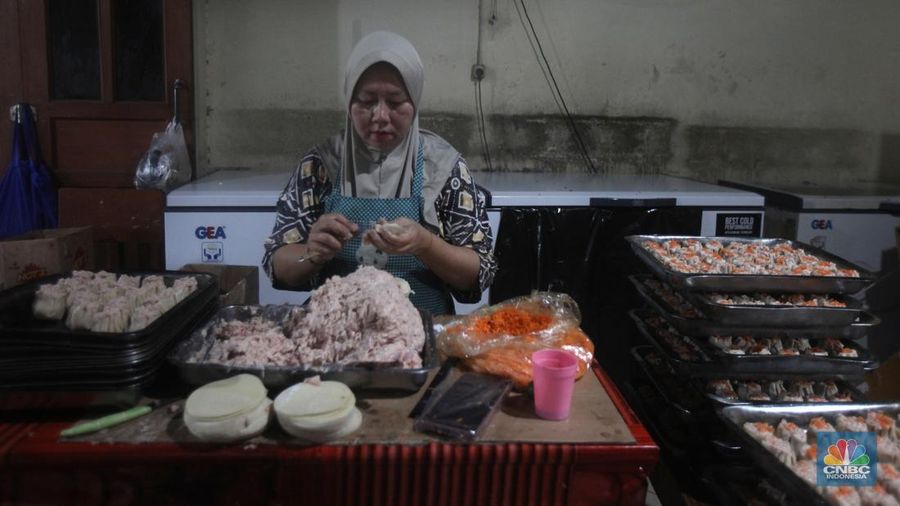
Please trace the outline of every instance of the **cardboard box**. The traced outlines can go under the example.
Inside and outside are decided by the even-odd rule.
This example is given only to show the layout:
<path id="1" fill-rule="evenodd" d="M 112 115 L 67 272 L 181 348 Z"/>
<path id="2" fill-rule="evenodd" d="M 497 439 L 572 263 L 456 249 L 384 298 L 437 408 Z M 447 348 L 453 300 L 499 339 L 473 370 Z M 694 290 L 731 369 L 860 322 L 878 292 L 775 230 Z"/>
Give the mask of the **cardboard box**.
<path id="1" fill-rule="evenodd" d="M 210 273 L 216 275 L 219 282 L 220 300 L 221 306 L 232 305 L 253 305 L 259 303 L 259 268 L 254 266 L 220 265 L 210 264 L 187 264 L 178 269 L 182 271 Z"/>
<path id="2" fill-rule="evenodd" d="M 93 236 L 91 227 L 67 228 L 39 230 L 8 238 L 0 241 L 0 289 L 10 288 L 46 276 L 78 269 L 94 270 Z"/>

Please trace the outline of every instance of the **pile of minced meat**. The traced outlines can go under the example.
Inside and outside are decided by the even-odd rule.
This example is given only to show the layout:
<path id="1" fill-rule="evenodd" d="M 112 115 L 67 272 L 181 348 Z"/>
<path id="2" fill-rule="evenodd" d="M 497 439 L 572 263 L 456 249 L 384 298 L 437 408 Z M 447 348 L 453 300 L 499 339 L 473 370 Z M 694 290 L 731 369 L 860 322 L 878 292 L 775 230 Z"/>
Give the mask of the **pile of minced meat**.
<path id="1" fill-rule="evenodd" d="M 397 363 L 406 368 L 422 367 L 420 352 L 424 347 L 425 334 L 420 314 L 408 298 L 409 288 L 405 281 L 371 266 L 364 266 L 344 277 L 333 276 L 311 294 L 308 306 L 293 308 L 284 322 L 277 322 L 257 316 L 248 321 L 221 321 L 209 329 L 216 339 L 205 361 L 236 366 L 316 366 L 362 362 L 378 362 Z"/>

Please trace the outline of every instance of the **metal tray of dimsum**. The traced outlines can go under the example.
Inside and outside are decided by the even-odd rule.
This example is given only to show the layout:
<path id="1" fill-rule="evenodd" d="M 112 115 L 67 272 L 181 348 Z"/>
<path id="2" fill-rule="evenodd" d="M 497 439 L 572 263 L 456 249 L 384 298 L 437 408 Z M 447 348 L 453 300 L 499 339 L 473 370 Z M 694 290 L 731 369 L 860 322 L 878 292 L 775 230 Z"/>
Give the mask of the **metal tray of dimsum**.
<path id="1" fill-rule="evenodd" d="M 681 289 L 693 291 L 800 293 L 817 293 L 848 294 L 855 293 L 865 288 L 876 279 L 874 275 L 847 261 L 823 250 L 800 242 L 783 239 L 767 239 L 716 237 L 633 235 L 625 238 L 630 244 L 636 255 L 660 278 Z M 836 263 L 837 268 L 857 270 L 860 277 L 742 274 L 717 274 L 677 272 L 667 267 L 649 251 L 642 246 L 642 242 L 648 240 L 658 242 L 691 239 L 705 243 L 714 239 L 724 244 L 738 242 L 760 244 L 769 246 L 786 243 L 820 259 Z"/>
<path id="2" fill-rule="evenodd" d="M 858 389 L 842 378 L 799 379 L 768 379 L 754 378 L 750 379 L 718 378 L 714 380 L 710 378 L 693 378 L 692 382 L 697 391 L 702 392 L 717 408 L 736 405 L 777 405 L 800 404 L 844 404 L 865 402 L 869 400 Z M 720 395 L 714 391 L 710 384 L 715 381 L 728 381 L 737 398 L 731 398 Z M 752 396 L 741 395 L 742 386 L 753 392 L 754 388 L 748 386 L 754 384 L 766 397 L 753 399 Z M 829 394 L 828 389 L 829 381 L 836 390 L 837 394 Z M 787 395 L 799 396 L 796 399 Z M 780 385 L 773 388 L 773 384 Z"/>
<path id="3" fill-rule="evenodd" d="M 868 352 L 851 341 L 842 342 L 844 346 L 853 348 L 858 353 L 858 357 L 826 357 L 810 355 L 730 355 L 694 338 L 680 334 L 673 328 L 669 336 L 662 335 L 646 323 L 647 319 L 658 315 L 650 310 L 632 310 L 628 313 L 634 321 L 640 333 L 666 357 L 679 374 L 693 377 L 746 379 L 744 378 L 778 379 L 798 376 L 813 379 L 837 377 L 846 378 L 859 378 L 867 371 L 874 369 L 877 365 Z M 673 341 L 687 353 L 679 354 L 669 341 Z"/>
<path id="4" fill-rule="evenodd" d="M 804 328 L 812 326 L 837 327 L 848 325 L 858 319 L 860 312 L 860 303 L 852 298 L 832 298 L 846 305 L 845 307 L 784 305 L 724 304 L 713 301 L 710 293 L 693 293 L 689 297 L 694 306 L 710 319 L 723 325 L 748 326 L 764 322 L 766 326 L 781 328 Z"/>
<path id="5" fill-rule="evenodd" d="M 789 467 L 744 430 L 743 425 L 747 422 L 765 422 L 775 426 L 784 419 L 805 427 L 813 417 L 822 417 L 835 426 L 835 416 L 841 414 L 847 416 L 866 416 L 869 412 L 880 411 L 890 415 L 895 419 L 900 411 L 900 403 L 873 404 L 860 403 L 854 404 L 764 406 L 729 406 L 717 411 L 725 424 L 743 443 L 744 449 L 757 465 L 761 469 L 777 482 L 800 504 L 828 504 L 827 498 L 819 493 L 814 486 L 803 480 Z M 891 462 L 882 458 L 882 453 L 878 452 L 880 462 Z"/>
<path id="6" fill-rule="evenodd" d="M 771 336 L 774 332 L 787 337 L 803 337 L 807 338 L 830 337 L 845 339 L 860 339 L 867 336 L 871 329 L 882 322 L 876 315 L 864 310 L 859 311 L 858 317 L 848 325 L 823 325 L 819 322 L 810 322 L 809 326 L 797 327 L 787 327 L 775 329 L 768 326 L 760 326 L 756 320 L 747 325 L 728 325 L 706 318 L 697 317 L 693 318 L 682 314 L 644 285 L 647 280 L 656 279 L 649 275 L 632 275 L 628 277 L 641 297 L 656 310 L 680 333 L 691 336 L 730 335 L 741 335 L 759 337 Z M 701 311 L 695 308 L 698 313 Z"/>
<path id="7" fill-rule="evenodd" d="M 324 380 L 340 381 L 355 389 L 370 390 L 391 390 L 415 392 L 425 383 L 430 369 L 440 366 L 431 316 L 427 311 L 420 311 L 425 331 L 424 349 L 420 353 L 423 365 L 418 368 L 403 368 L 395 363 L 368 362 L 317 366 L 276 366 L 272 365 L 240 366 L 209 361 L 208 356 L 216 337 L 210 329 L 222 320 L 237 320 L 246 321 L 257 316 L 274 321 L 283 321 L 288 312 L 296 306 L 286 305 L 271 305 L 267 306 L 227 306 L 222 308 L 202 327 L 197 329 L 171 353 L 169 360 L 178 370 L 183 380 L 192 385 L 200 385 L 241 373 L 257 375 L 267 387 L 274 389 L 286 388 L 307 378 L 318 375 Z"/>
<path id="8" fill-rule="evenodd" d="M 218 282 L 216 277 L 210 273 L 167 271 L 154 272 L 133 272 L 115 273 L 133 276 L 160 275 L 169 286 L 178 277 L 194 277 L 197 281 L 197 289 L 164 313 L 142 330 L 122 333 L 108 333 L 68 329 L 62 320 L 43 320 L 33 317 L 32 306 L 35 293 L 41 285 L 53 283 L 72 274 L 67 273 L 50 276 L 0 292 L 0 351 L 6 356 L 5 347 L 21 348 L 24 343 L 33 348 L 43 347 L 47 350 L 103 352 L 123 352 L 130 349 L 141 349 L 171 338 L 171 333 L 180 330 L 181 322 L 193 320 L 210 301 L 216 301 L 218 296 Z"/>

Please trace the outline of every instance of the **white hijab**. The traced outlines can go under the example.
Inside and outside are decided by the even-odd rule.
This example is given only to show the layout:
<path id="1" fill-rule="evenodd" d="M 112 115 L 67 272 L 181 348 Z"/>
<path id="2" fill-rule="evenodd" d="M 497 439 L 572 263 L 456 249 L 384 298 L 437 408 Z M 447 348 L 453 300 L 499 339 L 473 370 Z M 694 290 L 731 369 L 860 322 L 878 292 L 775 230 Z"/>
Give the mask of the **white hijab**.
<path id="1" fill-rule="evenodd" d="M 336 178 L 340 162 L 344 161 L 343 195 L 352 196 L 351 178 L 355 178 L 356 198 L 395 198 L 400 184 L 400 197 L 409 197 L 416 158 L 419 139 L 424 140 L 425 156 L 425 178 L 423 192 L 425 221 L 439 227 L 433 203 L 460 155 L 449 143 L 433 133 L 419 129 L 418 116 L 424 81 L 423 65 L 417 52 L 408 40 L 394 33 L 379 31 L 368 34 L 357 43 L 348 58 L 344 82 L 344 103 L 346 112 L 344 133 L 318 148 L 334 182 Z M 369 149 L 353 128 L 350 110 L 354 90 L 359 79 L 370 66 L 383 61 L 395 67 L 400 73 L 416 112 L 408 133 L 401 143 L 389 153 L 378 153 Z"/>

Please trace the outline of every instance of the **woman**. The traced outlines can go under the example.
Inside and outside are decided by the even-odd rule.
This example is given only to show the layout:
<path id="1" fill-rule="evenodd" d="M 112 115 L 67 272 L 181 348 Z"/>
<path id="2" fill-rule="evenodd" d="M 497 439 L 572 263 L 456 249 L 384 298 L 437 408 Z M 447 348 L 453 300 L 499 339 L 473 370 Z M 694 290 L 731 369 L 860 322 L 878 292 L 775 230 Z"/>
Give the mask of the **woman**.
<path id="1" fill-rule="evenodd" d="M 374 32 L 361 39 L 350 54 L 345 75 L 344 94 L 348 111 L 345 130 L 309 151 L 302 159 L 278 201 L 276 223 L 266 244 L 263 263 L 274 286 L 298 288 L 317 285 L 332 275 L 346 275 L 362 264 L 373 264 L 407 280 L 412 288 L 411 300 L 417 307 L 439 314 L 453 314 L 452 292 L 462 302 L 475 302 L 492 281 L 497 267 L 491 251 L 492 235 L 486 213 L 484 195 L 475 184 L 460 153 L 438 135 L 418 128 L 418 109 L 423 89 L 423 67 L 417 52 L 405 38 L 389 32 Z"/>

